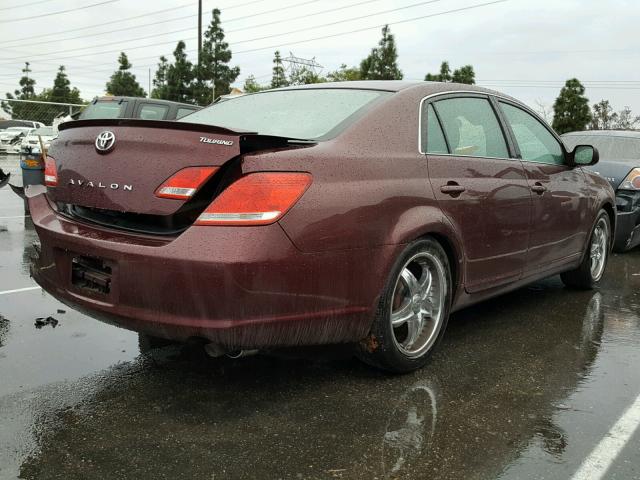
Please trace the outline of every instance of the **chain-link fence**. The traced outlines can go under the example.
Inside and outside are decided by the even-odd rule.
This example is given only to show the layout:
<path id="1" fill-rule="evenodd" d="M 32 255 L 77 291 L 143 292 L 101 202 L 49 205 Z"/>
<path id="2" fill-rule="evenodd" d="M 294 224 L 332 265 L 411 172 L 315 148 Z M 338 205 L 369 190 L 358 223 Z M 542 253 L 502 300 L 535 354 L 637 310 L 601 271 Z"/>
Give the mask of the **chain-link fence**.
<path id="1" fill-rule="evenodd" d="M 0 119 L 23 120 L 38 122 L 48 125 L 52 125 L 56 119 L 66 118 L 74 115 L 80 112 L 86 105 L 82 104 L 75 104 L 13 99 L 4 99 L 0 101 Z"/>

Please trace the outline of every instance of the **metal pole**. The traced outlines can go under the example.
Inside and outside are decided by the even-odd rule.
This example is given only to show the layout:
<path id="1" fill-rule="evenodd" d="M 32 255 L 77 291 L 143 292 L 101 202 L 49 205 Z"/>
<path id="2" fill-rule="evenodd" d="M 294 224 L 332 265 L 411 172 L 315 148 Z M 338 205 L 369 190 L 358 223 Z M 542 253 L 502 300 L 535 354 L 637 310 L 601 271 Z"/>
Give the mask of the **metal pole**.
<path id="1" fill-rule="evenodd" d="M 148 97 L 146 98 L 152 98 L 150 97 L 151 93 L 151 70 L 149 67 L 148 72 Z"/>
<path id="2" fill-rule="evenodd" d="M 202 0 L 198 0 L 198 64 L 199 66 L 201 61 L 202 39 Z"/>

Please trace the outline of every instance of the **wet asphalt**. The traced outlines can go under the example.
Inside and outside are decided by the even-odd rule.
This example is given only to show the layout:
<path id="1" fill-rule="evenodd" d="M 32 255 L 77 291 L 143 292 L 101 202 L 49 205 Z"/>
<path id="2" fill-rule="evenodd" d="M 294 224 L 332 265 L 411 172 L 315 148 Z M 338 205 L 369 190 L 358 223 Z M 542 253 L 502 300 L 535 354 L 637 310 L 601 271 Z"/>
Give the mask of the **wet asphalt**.
<path id="1" fill-rule="evenodd" d="M 171 346 L 142 353 L 137 335 L 72 311 L 38 289 L 0 294 L 0 478 L 77 479 L 97 478 L 312 479 L 570 479 L 640 394 L 640 250 L 612 257 L 600 289 L 588 292 L 567 291 L 557 276 L 453 315 L 443 342 L 426 368 L 404 376 L 388 376 L 354 361 L 347 346 L 294 350 L 234 360 L 207 359 L 197 346 Z M 36 286 L 27 273 L 36 234 L 20 199 L 7 188 L 0 189 L 0 292 Z M 640 479 L 640 430 L 636 429 L 621 445 L 603 479 Z M 0 169 L 17 172 L 17 158 L 0 157 Z"/>

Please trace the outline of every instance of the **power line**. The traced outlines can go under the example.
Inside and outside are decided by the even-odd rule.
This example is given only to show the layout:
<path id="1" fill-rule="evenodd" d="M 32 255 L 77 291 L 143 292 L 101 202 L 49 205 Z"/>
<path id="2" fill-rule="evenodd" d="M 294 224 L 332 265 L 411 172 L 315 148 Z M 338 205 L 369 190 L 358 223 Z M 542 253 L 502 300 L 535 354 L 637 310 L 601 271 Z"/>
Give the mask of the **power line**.
<path id="1" fill-rule="evenodd" d="M 11 39 L 4 42 L 6 44 L 47 37 L 101 27 L 113 24 L 121 24 L 128 21 L 181 9 L 192 6 L 193 2 L 173 7 L 146 13 L 129 17 L 101 23 L 61 31 L 38 35 Z M 255 0 L 225 7 L 225 11 L 243 7 L 262 2 L 266 0 Z M 176 18 L 150 23 L 143 26 L 149 26 L 176 20 Z M 196 14 L 188 16 L 180 17 L 177 19 L 194 18 Z M 129 30 L 134 27 L 129 27 L 125 30 Z M 53 40 L 49 40 L 44 43 L 48 43 Z M 73 38 L 84 38 L 82 36 Z M 89 34 L 88 36 L 92 36 L 95 34 Z M 107 34 L 112 32 L 103 32 Z M 66 40 L 62 38 L 60 41 Z M 37 43 L 41 44 L 42 42 Z"/>
<path id="2" fill-rule="evenodd" d="M 350 18 L 280 33 L 259 37 L 236 41 L 231 45 L 236 45 L 255 41 L 268 39 L 325 27 L 341 24 L 385 14 L 435 3 L 443 0 L 428 0 L 419 3 Z M 72 58 L 109 53 L 116 53 L 123 50 L 131 50 L 156 46 L 174 43 L 177 40 L 172 40 L 164 42 L 153 43 L 131 47 L 127 49 L 120 48 L 116 50 L 85 53 L 78 55 L 63 57 L 56 57 L 48 60 L 63 60 Z M 167 34 L 179 33 L 185 30 L 191 30 L 191 28 L 140 37 L 131 40 L 139 40 Z M 453 12 L 462 11 L 471 8 L 478 8 L 472 6 L 441 13 L 429 15 L 420 18 L 425 18 Z M 55 53 L 63 53 L 91 48 L 95 48 L 95 46 L 90 47 L 82 47 L 60 51 Z M 505 2 L 509 0 L 496 0 L 487 4 L 478 5 L 480 6 Z M 116 44 L 120 44 L 122 42 L 110 42 L 99 46 L 104 46 Z M 358 31 L 368 30 L 374 28 L 381 28 L 383 25 L 357 30 Z M 5 60 L 23 60 L 24 56 L 11 58 Z M 41 56 L 47 57 L 50 53 L 46 54 L 32 55 L 29 58 Z M 246 18 L 258 15 L 258 14 L 241 17 Z M 298 6 L 311 2 L 307 1 L 297 5 Z M 239 17 L 233 20 L 241 19 Z M 311 0 L 315 2 L 319 0 Z"/>
<path id="3" fill-rule="evenodd" d="M 101 44 L 62 50 L 52 53 L 45 53 L 29 55 L 29 58 L 46 56 L 95 48 L 113 45 L 121 45 L 132 41 L 141 40 L 188 31 L 192 31 L 194 27 L 190 27 L 167 32 L 163 32 L 129 39 L 125 41 L 120 40 Z M 225 21 L 227 23 L 266 14 L 273 13 L 288 9 L 306 5 L 312 3 L 316 3 L 322 0 L 307 0 L 299 3 L 262 12 L 233 18 Z M 22 60 L 26 54 L 20 55 L 22 56 L 3 59 L 8 61 L 15 60 Z M 162 21 L 135 27 L 138 28 L 161 23 L 165 23 L 172 20 Z M 175 40 L 164 42 L 150 45 L 152 46 L 162 45 L 175 42 Z M 131 30 L 131 27 L 124 29 L 119 29 L 109 32 L 102 33 L 111 33 L 126 30 Z M 181 18 L 188 18 L 197 16 L 196 14 Z M 85 38 L 85 36 L 79 36 L 73 38 Z M 68 57 L 56 57 L 62 59 L 70 57 Z M 41 43 L 50 43 L 50 41 L 46 41 Z M 132 48 L 145 48 L 143 46 Z"/>
<path id="4" fill-rule="evenodd" d="M 45 17 L 63 14 L 80 10 L 88 9 L 94 7 L 112 3 L 119 1 L 120 0 L 108 0 L 97 3 L 80 7 L 43 14 L 35 15 L 26 17 L 12 18 L 5 20 L 0 20 L 0 23 L 13 23 L 19 21 L 28 20 Z"/>
<path id="5" fill-rule="evenodd" d="M 35 2 L 24 4 L 0 8 L 0 11 L 13 9 L 16 8 L 23 8 L 31 6 L 49 2 L 55 0 L 40 0 Z"/>
<path id="6" fill-rule="evenodd" d="M 318 15 L 346 9 L 365 4 L 382 1 L 380 0 L 366 0 L 338 7 L 287 18 L 250 26 L 230 30 L 226 30 L 226 33 L 232 33 L 240 31 L 268 26 Z M 131 26 L 122 28 L 100 32 L 89 33 L 76 36 L 57 39 L 56 42 L 68 41 L 77 39 L 98 36 L 125 31 L 131 31 Z M 187 19 L 192 19 L 198 15 L 194 14 L 137 25 L 136 29 Z M 19 48 L 51 43 L 50 39 L 37 42 L 29 43 L 20 43 Z M 244 4 L 241 4 L 230 7 L 225 7 L 225 11 L 230 9 L 257 3 L 255 0 Z M 43 36 L 48 36 L 67 32 L 59 32 L 57 33 L 47 34 L 37 37 L 28 37 L 31 38 L 39 38 Z M 225 20 L 225 24 L 231 21 L 241 19 L 240 18 Z M 190 28 L 179 31 L 192 30 Z M 290 8 L 297 5 L 285 7 Z M 274 13 L 271 11 L 265 13 Z M 121 23 L 120 20 L 115 23 Z M 168 33 L 176 33 L 176 31 Z M 85 29 L 85 26 L 80 29 Z"/>
<path id="7" fill-rule="evenodd" d="M 510 0 L 495 0 L 493 1 L 459 8 L 437 13 L 415 17 L 394 22 L 388 22 L 384 24 L 341 32 L 334 34 L 317 37 L 281 44 L 262 47 L 240 51 L 233 53 L 236 55 L 264 50 L 269 50 L 275 48 L 320 40 L 337 37 L 384 27 L 386 25 L 396 25 L 444 15 L 464 11 L 480 8 L 487 6 L 508 2 Z"/>

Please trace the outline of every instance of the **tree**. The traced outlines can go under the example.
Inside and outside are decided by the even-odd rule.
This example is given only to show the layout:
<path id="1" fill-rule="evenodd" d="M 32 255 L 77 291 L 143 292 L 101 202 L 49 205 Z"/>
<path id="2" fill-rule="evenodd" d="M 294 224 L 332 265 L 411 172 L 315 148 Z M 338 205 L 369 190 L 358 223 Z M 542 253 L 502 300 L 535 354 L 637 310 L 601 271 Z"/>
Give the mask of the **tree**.
<path id="1" fill-rule="evenodd" d="M 589 128 L 592 130 L 604 130 L 611 129 L 613 125 L 617 120 L 618 114 L 614 112 L 608 100 L 603 100 L 593 105 L 591 122 Z"/>
<path id="2" fill-rule="evenodd" d="M 71 88 L 69 79 L 68 78 L 65 67 L 61 65 L 54 80 L 53 88 L 44 92 L 44 96 L 46 96 L 46 100 L 51 102 L 68 103 L 78 104 L 82 102 L 80 95 L 80 91 L 75 87 Z"/>
<path id="3" fill-rule="evenodd" d="M 397 64 L 397 51 L 394 37 L 390 32 L 388 25 L 385 25 L 382 30 L 382 37 L 378 44 L 378 47 L 372 49 L 370 55 L 363 59 L 360 66 L 361 78 L 368 80 L 398 80 L 404 77 Z"/>
<path id="4" fill-rule="evenodd" d="M 293 85 L 302 85 L 307 84 L 322 83 L 327 82 L 325 78 L 317 74 L 313 71 L 305 67 L 302 67 L 295 70 L 290 76 L 288 84 Z"/>
<path id="5" fill-rule="evenodd" d="M 179 102 L 188 102 L 192 101 L 193 95 L 193 82 L 195 75 L 194 67 L 191 62 L 187 60 L 187 55 L 185 51 L 186 47 L 185 42 L 179 41 L 174 52 L 174 63 L 168 65 L 166 74 L 167 82 L 167 94 L 166 99 Z"/>
<path id="6" fill-rule="evenodd" d="M 447 82 L 451 82 L 452 80 L 451 72 L 450 67 L 448 61 L 442 61 L 439 74 L 435 74 L 427 73 L 425 77 L 425 81 Z"/>
<path id="7" fill-rule="evenodd" d="M 24 75 L 19 82 L 23 89 L 14 91 L 15 96 L 9 93 L 5 94 L 7 99 L 28 100 L 32 101 L 79 104 L 83 103 L 78 89 L 71 86 L 64 66 L 60 66 L 51 88 L 43 90 L 40 94 L 35 94 L 35 80 L 29 76 L 29 65 L 27 62 L 23 71 Z M 20 119 L 43 122 L 50 125 L 54 119 L 62 114 L 66 115 L 68 111 L 68 106 L 13 102 L 2 102 L 2 107 L 4 111 L 10 114 L 13 119 Z"/>
<path id="8" fill-rule="evenodd" d="M 468 84 L 472 85 L 475 84 L 475 73 L 472 65 L 466 65 L 454 70 L 453 75 L 452 81 L 455 83 Z"/>
<path id="9" fill-rule="evenodd" d="M 327 80 L 333 82 L 348 81 L 352 81 L 361 80 L 361 70 L 357 67 L 349 67 L 345 64 L 341 64 L 338 70 L 336 70 L 327 74 Z"/>
<path id="10" fill-rule="evenodd" d="M 281 57 L 279 51 L 275 51 L 274 56 L 273 62 L 274 66 L 273 65 L 272 73 L 271 88 L 278 88 L 283 87 L 288 85 L 289 83 L 286 77 L 284 68 Z"/>
<path id="11" fill-rule="evenodd" d="M 465 65 L 453 71 L 452 74 L 448 61 L 442 61 L 439 74 L 435 74 L 427 73 L 425 77 L 425 81 L 432 81 L 449 83 L 450 82 L 475 85 L 475 73 L 472 65 Z"/>
<path id="12" fill-rule="evenodd" d="M 614 129 L 621 130 L 634 130 L 640 121 L 640 116 L 633 116 L 630 107 L 625 106 L 616 116 L 613 126 Z"/>
<path id="13" fill-rule="evenodd" d="M 136 80 L 136 77 L 129 70 L 132 66 L 129 62 L 125 53 L 121 52 L 118 61 L 119 65 L 118 70 L 114 72 L 106 86 L 107 93 L 112 95 L 121 96 L 146 97 L 146 93 Z"/>
<path id="14" fill-rule="evenodd" d="M 255 93 L 264 90 L 266 87 L 261 86 L 256 80 L 254 75 L 249 75 L 245 80 L 244 86 L 243 87 L 243 91 L 246 93 Z"/>
<path id="15" fill-rule="evenodd" d="M 590 123 L 592 118 L 587 98 L 585 96 L 585 88 L 577 79 L 573 79 L 567 80 L 555 102 L 553 107 L 554 111 L 554 116 L 552 126 L 560 135 L 571 131 L 580 131 L 585 129 Z"/>
<path id="16" fill-rule="evenodd" d="M 28 75 L 31 73 L 29 62 L 25 62 L 25 66 L 22 70 L 23 75 L 19 81 L 20 89 L 16 89 L 13 94 L 8 92 L 6 94 L 6 99 L 34 100 L 36 96 L 35 93 L 35 87 L 36 81 Z M 29 111 L 28 105 L 17 102 L 1 102 L 2 109 L 14 119 L 28 119 Z"/>
<path id="17" fill-rule="evenodd" d="M 155 73 L 155 76 L 153 80 L 153 85 L 154 87 L 151 93 L 151 98 L 163 99 L 167 99 L 168 95 L 167 75 L 169 66 L 168 60 L 165 56 L 161 56 L 159 59 L 158 67 Z"/>
<path id="18" fill-rule="evenodd" d="M 212 12 L 212 20 L 205 33 L 199 65 L 196 70 L 196 82 L 192 96 L 195 103 L 206 106 L 219 96 L 229 93 L 231 84 L 236 80 L 240 73 L 240 68 L 236 66 L 232 68 L 228 65 L 232 57 L 232 53 L 225 39 L 224 31 L 221 26 L 220 10 L 216 8 Z"/>

